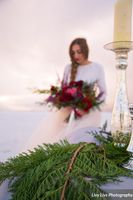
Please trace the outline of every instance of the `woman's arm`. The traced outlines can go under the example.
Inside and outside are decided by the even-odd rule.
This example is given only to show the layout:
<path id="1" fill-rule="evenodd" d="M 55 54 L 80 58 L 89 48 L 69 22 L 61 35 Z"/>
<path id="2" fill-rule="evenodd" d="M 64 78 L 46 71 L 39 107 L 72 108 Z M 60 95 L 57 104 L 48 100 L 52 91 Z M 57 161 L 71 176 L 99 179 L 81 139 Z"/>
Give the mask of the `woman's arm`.
<path id="1" fill-rule="evenodd" d="M 98 78 L 97 83 L 99 90 L 99 96 L 101 94 L 100 100 L 106 101 L 104 100 L 106 100 L 107 92 L 105 78 L 105 76 L 103 68 L 100 66 L 99 69 L 98 74 Z"/>

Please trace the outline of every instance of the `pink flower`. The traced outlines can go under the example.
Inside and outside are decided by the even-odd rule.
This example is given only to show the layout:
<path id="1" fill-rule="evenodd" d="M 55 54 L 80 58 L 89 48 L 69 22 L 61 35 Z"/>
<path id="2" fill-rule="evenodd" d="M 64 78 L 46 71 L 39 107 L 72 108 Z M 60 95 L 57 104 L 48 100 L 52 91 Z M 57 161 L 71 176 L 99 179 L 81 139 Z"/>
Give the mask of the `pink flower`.
<path id="1" fill-rule="evenodd" d="M 71 94 L 69 95 L 75 96 L 77 93 L 77 88 L 68 88 L 66 91 L 66 93 Z"/>

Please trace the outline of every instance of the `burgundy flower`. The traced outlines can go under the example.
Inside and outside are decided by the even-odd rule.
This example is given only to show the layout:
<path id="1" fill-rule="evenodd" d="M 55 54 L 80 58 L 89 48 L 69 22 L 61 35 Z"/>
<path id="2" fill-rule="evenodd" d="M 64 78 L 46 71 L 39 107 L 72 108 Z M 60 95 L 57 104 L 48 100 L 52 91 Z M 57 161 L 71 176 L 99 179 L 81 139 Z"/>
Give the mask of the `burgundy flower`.
<path id="1" fill-rule="evenodd" d="M 50 92 L 50 96 L 46 99 L 47 104 L 48 103 L 50 102 L 59 109 L 63 107 L 69 106 L 73 108 L 74 112 L 76 117 L 81 117 L 82 115 L 82 111 L 86 112 L 84 113 L 89 113 L 90 109 L 99 105 L 99 98 L 100 98 L 102 94 L 99 94 L 97 97 L 93 86 L 93 84 L 88 84 L 85 82 L 81 80 L 79 81 L 72 81 L 68 84 L 62 84 L 61 87 L 51 86 Z"/>
<path id="2" fill-rule="evenodd" d="M 69 84 L 70 87 L 76 86 L 76 81 L 71 81 Z"/>
<path id="3" fill-rule="evenodd" d="M 80 99 L 81 100 L 85 97 L 83 95 L 80 90 L 79 92 L 78 90 L 76 98 Z"/>
<path id="4" fill-rule="evenodd" d="M 83 85 L 83 81 L 81 80 L 79 81 L 77 81 L 76 86 L 81 88 Z"/>
<path id="5" fill-rule="evenodd" d="M 87 112 L 91 109 L 89 108 L 92 108 L 92 103 L 89 99 L 85 97 L 83 100 L 83 102 L 85 105 L 84 111 Z"/>
<path id="6" fill-rule="evenodd" d="M 73 100 L 73 96 L 70 94 L 66 94 L 68 93 L 63 92 L 60 97 L 60 101 L 63 102 L 69 102 Z"/>

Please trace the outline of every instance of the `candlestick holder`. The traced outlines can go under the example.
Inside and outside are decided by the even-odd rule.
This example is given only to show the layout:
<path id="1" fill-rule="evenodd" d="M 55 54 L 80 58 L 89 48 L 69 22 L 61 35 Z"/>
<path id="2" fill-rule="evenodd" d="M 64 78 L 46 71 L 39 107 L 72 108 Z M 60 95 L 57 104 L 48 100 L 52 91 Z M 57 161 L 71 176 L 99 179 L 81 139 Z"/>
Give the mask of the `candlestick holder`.
<path id="1" fill-rule="evenodd" d="M 126 69 L 128 65 L 127 61 L 128 57 L 128 53 L 133 49 L 133 42 L 129 41 L 122 41 L 118 42 L 114 42 L 106 44 L 104 47 L 106 50 L 110 50 L 114 52 L 116 56 L 116 60 L 117 80 L 117 85 L 116 92 L 113 109 L 112 113 L 111 124 L 111 133 L 113 138 L 116 143 L 117 144 L 121 145 L 125 145 L 129 139 L 131 132 L 131 118 L 129 109 L 128 105 L 128 101 L 126 85 Z"/>
<path id="2" fill-rule="evenodd" d="M 129 144 L 127 148 L 127 151 L 131 153 L 131 157 L 129 161 L 127 161 L 129 162 L 125 164 L 122 166 L 128 169 L 133 170 L 133 104 L 129 104 L 129 108 L 131 116 L 132 124 L 132 131 L 131 138 Z"/>

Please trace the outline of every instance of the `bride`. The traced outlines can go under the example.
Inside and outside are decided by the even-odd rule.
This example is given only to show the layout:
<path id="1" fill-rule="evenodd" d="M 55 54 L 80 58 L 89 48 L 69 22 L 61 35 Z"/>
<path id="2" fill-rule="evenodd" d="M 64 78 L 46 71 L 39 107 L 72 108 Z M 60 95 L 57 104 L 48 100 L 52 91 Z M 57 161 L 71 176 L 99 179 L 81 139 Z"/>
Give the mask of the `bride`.
<path id="1" fill-rule="evenodd" d="M 83 116 L 75 121 L 71 108 L 64 108 L 52 113 L 46 119 L 42 120 L 41 124 L 29 140 L 22 151 L 32 150 L 34 148 L 38 145 L 40 145 L 43 143 L 51 143 L 58 142 L 63 139 L 67 139 L 70 143 L 87 142 L 96 142 L 93 136 L 87 132 L 94 130 L 98 132 L 98 127 L 100 126 L 101 114 L 99 110 L 92 111 L 88 114 L 83 113 L 80 109 L 79 111 Z M 99 94 L 101 93 L 101 100 L 105 101 L 106 93 L 106 89 L 104 73 L 102 67 L 98 64 L 89 60 L 88 57 L 89 53 L 89 49 L 85 38 L 78 38 L 74 40 L 70 43 L 69 53 L 71 60 L 71 64 L 67 65 L 64 71 L 64 75 L 63 77 L 62 84 L 67 84 L 71 81 L 75 80 L 76 81 L 82 80 L 90 83 L 96 81 Z M 10 198 L 10 194 L 6 192 L 8 187 L 8 180 L 0 187 L 0 200 L 5 200 Z M 69 116 L 70 113 L 70 119 L 68 123 L 65 122 L 65 118 Z"/>
<path id="2" fill-rule="evenodd" d="M 101 117 L 101 112 L 98 110 L 92 111 L 88 114 L 84 114 L 80 109 L 79 111 L 82 115 L 81 119 L 75 120 L 72 113 L 71 108 L 63 108 L 51 114 L 46 119 L 42 120 L 42 122 L 36 131 L 32 136 L 25 146 L 23 151 L 30 150 L 39 145 L 43 143 L 51 143 L 58 142 L 63 139 L 67 139 L 71 143 L 76 143 L 85 141 L 88 142 L 96 142 L 93 136 L 88 134 L 88 130 L 97 130 L 100 125 Z M 77 81 L 82 80 L 88 83 L 96 81 L 99 94 L 101 94 L 101 100 L 105 101 L 106 93 L 106 87 L 104 73 L 102 66 L 94 62 L 90 61 L 88 57 L 89 53 L 89 48 L 86 39 L 82 38 L 76 38 L 71 42 L 69 49 L 69 53 L 71 61 L 71 64 L 67 65 L 64 71 L 64 75 L 63 77 L 62 84 L 67 84 L 71 81 Z M 64 122 L 66 118 L 70 113 L 70 119 L 68 124 Z"/>

